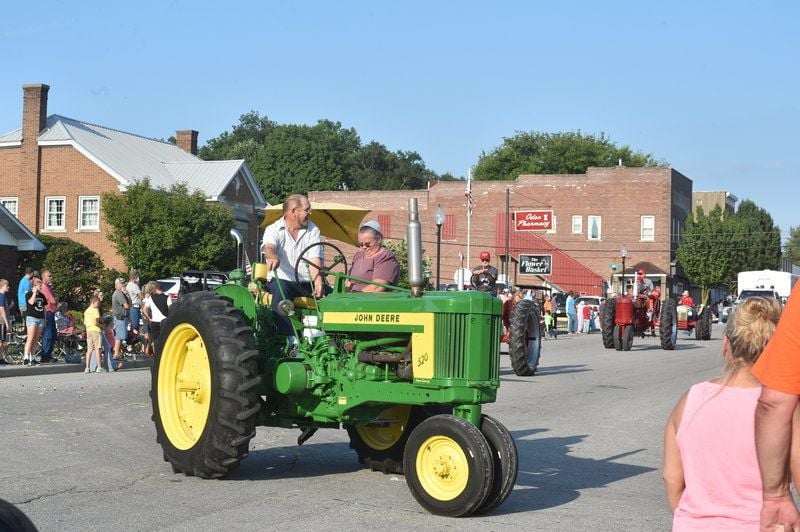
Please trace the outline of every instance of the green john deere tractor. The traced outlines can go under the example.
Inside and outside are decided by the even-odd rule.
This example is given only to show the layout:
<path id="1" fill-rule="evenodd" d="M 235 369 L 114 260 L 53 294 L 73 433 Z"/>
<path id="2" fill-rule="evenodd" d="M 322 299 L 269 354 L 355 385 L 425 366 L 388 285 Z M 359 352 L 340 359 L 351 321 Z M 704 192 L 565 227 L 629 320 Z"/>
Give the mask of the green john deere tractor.
<path id="1" fill-rule="evenodd" d="M 332 294 L 320 299 L 302 298 L 284 302 L 280 311 L 289 317 L 299 343 L 292 345 L 276 333 L 265 280 L 265 265 L 256 264 L 251 277 L 236 269 L 227 283 L 214 290 L 184 294 L 163 323 L 152 372 L 153 419 L 164 456 L 176 472 L 208 478 L 222 477 L 234 470 L 246 456 L 257 425 L 300 429 L 299 445 L 320 428 L 345 428 L 359 460 L 374 470 L 404 474 L 412 494 L 423 507 L 435 514 L 458 516 L 487 513 L 502 504 L 513 489 L 518 469 L 517 448 L 504 425 L 481 412 L 481 404 L 495 401 L 499 385 L 500 301 L 481 291 L 422 293 L 421 241 L 416 199 L 411 199 L 408 235 L 410 288 L 377 293 L 346 293 L 346 274 L 333 270 L 347 266 L 340 250 L 330 265 L 315 272 L 332 280 Z M 297 266 L 312 265 L 302 254 Z"/>

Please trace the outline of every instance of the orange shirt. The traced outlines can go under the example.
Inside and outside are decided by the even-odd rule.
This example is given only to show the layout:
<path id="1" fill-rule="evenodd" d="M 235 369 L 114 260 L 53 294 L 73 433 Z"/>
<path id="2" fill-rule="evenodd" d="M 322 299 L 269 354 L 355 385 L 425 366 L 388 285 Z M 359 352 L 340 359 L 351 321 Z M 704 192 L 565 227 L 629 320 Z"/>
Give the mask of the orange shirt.
<path id="1" fill-rule="evenodd" d="M 765 386 L 786 393 L 800 395 L 800 282 L 794 288 L 783 311 L 775 332 L 760 357 L 752 368 L 752 372 L 761 382 Z"/>

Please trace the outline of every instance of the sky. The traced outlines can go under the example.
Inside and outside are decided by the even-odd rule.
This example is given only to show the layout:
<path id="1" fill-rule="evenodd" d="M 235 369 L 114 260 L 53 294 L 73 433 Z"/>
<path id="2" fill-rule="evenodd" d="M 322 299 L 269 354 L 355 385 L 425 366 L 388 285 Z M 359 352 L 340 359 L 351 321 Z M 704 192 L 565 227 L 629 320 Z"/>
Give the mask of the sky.
<path id="1" fill-rule="evenodd" d="M 540 1 L 307 1 L 211 2 L 197 1 L 81 2 L 5 0 L 0 21 L 0 133 L 20 128 L 23 83 L 50 84 L 48 112 L 155 138 L 167 138 L 180 129 L 198 129 L 200 145 L 236 125 L 241 114 L 254 110 L 278 123 L 311 124 L 326 118 L 356 130 L 365 144 L 375 139 L 391 150 L 416 150 L 431 170 L 463 177 L 476 161 L 519 131 L 605 133 L 614 142 L 656 156 L 692 180 L 694 190 L 726 190 L 767 210 L 787 238 L 789 226 L 800 226 L 798 206 L 800 39 L 800 3 L 793 1 L 552 2 Z"/>

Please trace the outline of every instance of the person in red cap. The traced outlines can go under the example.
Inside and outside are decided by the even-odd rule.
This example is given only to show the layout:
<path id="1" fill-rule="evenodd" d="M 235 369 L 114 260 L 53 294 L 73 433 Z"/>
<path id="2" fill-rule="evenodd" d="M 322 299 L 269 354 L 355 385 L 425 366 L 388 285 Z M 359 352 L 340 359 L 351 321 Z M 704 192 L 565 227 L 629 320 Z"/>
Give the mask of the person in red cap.
<path id="1" fill-rule="evenodd" d="M 472 269 L 473 276 L 479 276 L 478 280 L 479 284 L 483 286 L 483 290 L 488 292 L 495 296 L 497 294 L 495 285 L 498 275 L 498 270 L 489 264 L 491 257 L 489 251 L 482 251 L 479 256 L 481 263 Z"/>

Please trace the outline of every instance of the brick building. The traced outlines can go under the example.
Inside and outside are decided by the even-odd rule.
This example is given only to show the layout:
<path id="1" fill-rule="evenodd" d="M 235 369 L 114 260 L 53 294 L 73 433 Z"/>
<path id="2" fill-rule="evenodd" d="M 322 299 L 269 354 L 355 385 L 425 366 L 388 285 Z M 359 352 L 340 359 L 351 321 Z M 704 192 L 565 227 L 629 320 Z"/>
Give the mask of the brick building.
<path id="1" fill-rule="evenodd" d="M 408 197 L 418 197 L 426 255 L 434 260 L 432 268 L 435 273 L 436 237 L 434 214 L 439 205 L 445 211 L 446 220 L 442 228 L 441 283 L 452 282 L 457 267 L 475 267 L 480 250 L 492 251 L 492 262 L 502 274 L 505 266 L 506 233 L 508 237 L 508 275 L 512 282 L 543 285 L 593 295 L 604 295 L 607 289 L 619 291 L 622 274 L 621 247 L 625 244 L 627 251 L 625 276 L 630 281 L 633 271 L 643 268 L 653 282 L 668 294 L 679 293 L 689 286 L 675 261 L 676 237 L 692 208 L 692 181 L 671 167 L 645 168 L 612 167 L 608 168 L 589 168 L 585 175 L 523 175 L 512 181 L 472 181 L 473 214 L 470 224 L 470 250 L 467 258 L 467 227 L 465 181 L 439 182 L 425 190 L 405 191 L 345 191 L 308 193 L 312 201 L 329 201 L 361 206 L 373 210 L 368 217 L 380 220 L 387 238 L 405 238 Z M 348 255 L 355 250 L 346 245 Z M 509 207 L 506 215 L 507 196 Z"/>
<path id="2" fill-rule="evenodd" d="M 224 161 L 203 161 L 197 157 L 197 131 L 176 131 L 177 145 L 57 115 L 47 116 L 48 86 L 41 84 L 23 85 L 23 116 L 21 129 L 0 135 L 0 203 L 34 233 L 71 238 L 97 252 L 107 267 L 124 269 L 125 265 L 106 235 L 107 228 L 101 213 L 101 194 L 120 190 L 147 177 L 153 187 L 166 187 L 178 183 L 186 183 L 190 190 L 201 190 L 210 201 L 219 201 L 231 207 L 236 219 L 236 226 L 245 238 L 250 256 L 255 256 L 258 238 L 258 224 L 267 203 L 244 160 Z"/>
<path id="3" fill-rule="evenodd" d="M 702 208 L 704 213 L 707 214 L 712 211 L 715 207 L 719 206 L 723 212 L 723 216 L 727 213 L 735 214 L 736 208 L 736 203 L 739 199 L 733 194 L 726 191 L 696 191 L 692 193 L 692 212 L 695 216 L 698 208 Z"/>

